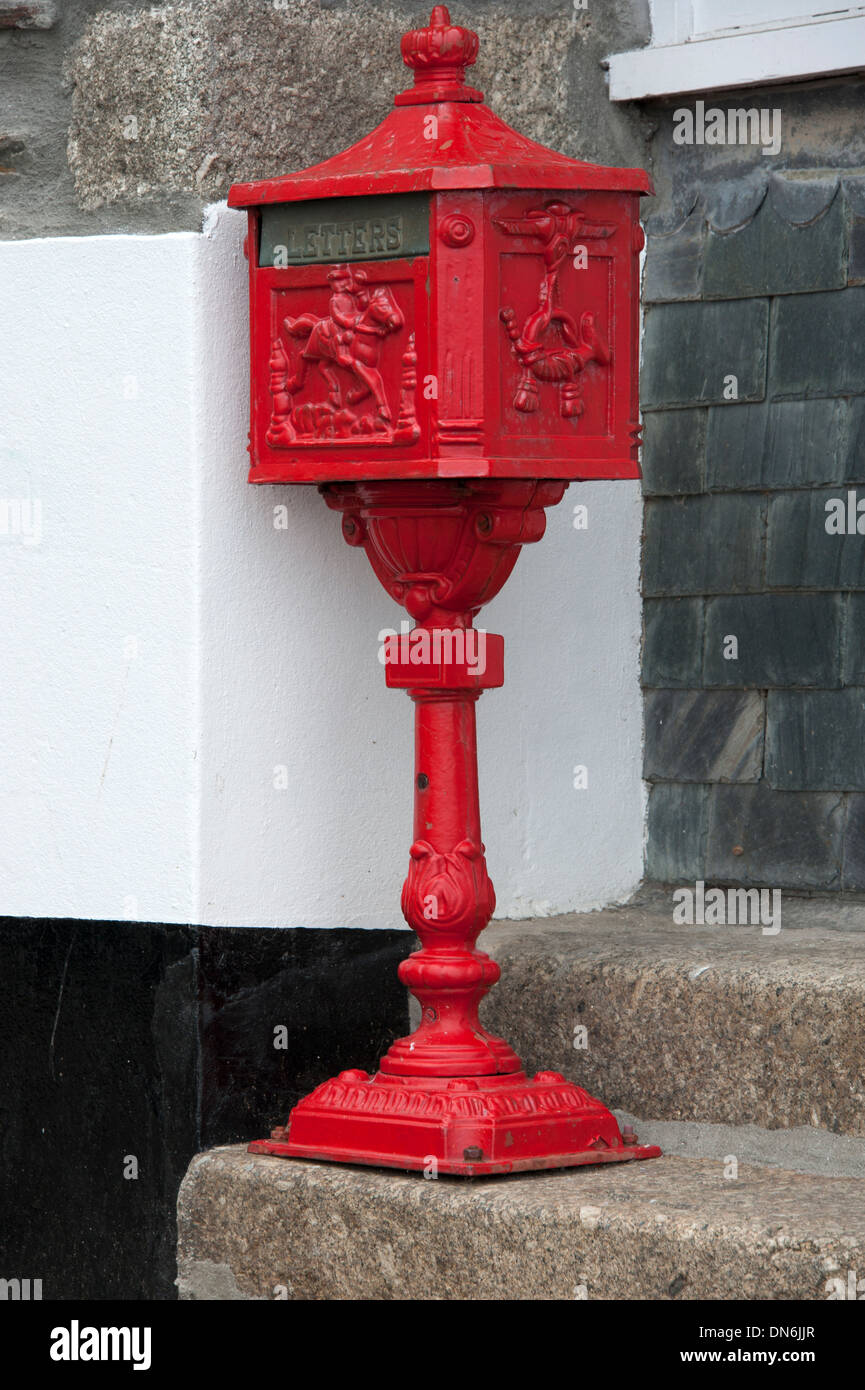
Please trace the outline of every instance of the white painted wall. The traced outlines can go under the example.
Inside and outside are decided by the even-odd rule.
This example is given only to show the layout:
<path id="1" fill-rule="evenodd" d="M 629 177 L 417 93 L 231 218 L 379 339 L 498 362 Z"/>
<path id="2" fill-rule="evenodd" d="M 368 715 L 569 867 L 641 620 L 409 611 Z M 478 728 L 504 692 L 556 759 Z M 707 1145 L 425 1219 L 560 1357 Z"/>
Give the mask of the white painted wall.
<path id="1" fill-rule="evenodd" d="M 0 738 L 0 914 L 311 927 L 403 925 L 398 904 L 411 830 L 412 706 L 406 695 L 386 690 L 375 641 L 380 628 L 398 625 L 402 612 L 380 589 L 363 555 L 343 544 L 337 518 L 312 489 L 250 488 L 246 483 L 246 302 L 241 217 L 212 209 L 203 235 L 73 238 L 0 244 L 0 351 L 7 412 L 0 445 L 1 497 L 42 501 L 42 539 L 30 544 L 7 507 L 0 547 L 7 615 L 0 629 L 3 693 Z M 486 625 L 506 638 L 506 685 L 478 702 L 482 808 L 488 857 L 503 917 L 594 907 L 626 895 L 640 878 L 643 828 L 638 575 L 641 514 L 638 483 L 574 485 L 549 517 L 546 539 L 526 549 L 504 591 L 486 611 Z M 578 500 L 589 503 L 589 530 L 574 531 L 571 511 Z M 573 790 L 574 764 L 588 765 L 589 789 Z M 289 528 L 274 529 L 273 507 L 288 503 Z"/>
<path id="2" fill-rule="evenodd" d="M 187 921 L 193 917 L 192 831 L 196 814 L 193 722 L 196 540 L 193 510 L 197 466 L 190 401 L 197 375 L 194 333 L 199 237 L 170 235 L 24 241 L 0 244 L 0 380 L 4 385 L 0 435 L 0 494 L 5 499 L 33 498 L 41 507 L 41 540 L 30 545 L 11 523 L 0 528 L 3 616 L 0 626 L 0 826 L 0 914 Z"/>

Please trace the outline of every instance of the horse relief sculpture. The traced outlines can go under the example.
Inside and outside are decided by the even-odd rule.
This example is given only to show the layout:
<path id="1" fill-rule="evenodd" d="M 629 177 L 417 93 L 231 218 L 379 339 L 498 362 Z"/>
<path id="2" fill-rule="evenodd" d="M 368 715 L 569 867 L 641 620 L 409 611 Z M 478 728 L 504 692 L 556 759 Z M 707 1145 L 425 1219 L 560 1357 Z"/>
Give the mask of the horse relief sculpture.
<path id="1" fill-rule="evenodd" d="M 493 218 L 495 225 L 508 236 L 531 238 L 540 241 L 544 265 L 537 306 L 519 326 L 514 308 L 503 307 L 499 314 L 519 366 L 519 377 L 513 401 L 515 409 L 527 415 L 539 409 L 539 382 L 558 385 L 562 418 L 579 417 L 584 411 L 582 374 L 590 361 L 606 366 L 611 360 L 611 351 L 597 326 L 594 313 L 586 311 L 578 319 L 558 303 L 560 271 L 569 256 L 574 256 L 578 239 L 605 239 L 613 235 L 617 227 L 588 221 L 577 209 L 555 199 L 519 218 Z"/>
<path id="2" fill-rule="evenodd" d="M 411 443 L 420 435 L 414 412 L 416 365 L 414 334 L 410 334 L 402 354 L 399 398 L 395 408 L 389 401 L 380 361 L 384 339 L 405 329 L 405 317 L 390 288 L 384 284 L 370 285 L 365 270 L 340 264 L 327 273 L 330 290 L 328 313 L 321 317 L 311 311 L 282 318 L 282 333 L 273 339 L 269 368 L 273 409 L 266 440 L 271 447 L 372 436 L 380 442 Z"/>

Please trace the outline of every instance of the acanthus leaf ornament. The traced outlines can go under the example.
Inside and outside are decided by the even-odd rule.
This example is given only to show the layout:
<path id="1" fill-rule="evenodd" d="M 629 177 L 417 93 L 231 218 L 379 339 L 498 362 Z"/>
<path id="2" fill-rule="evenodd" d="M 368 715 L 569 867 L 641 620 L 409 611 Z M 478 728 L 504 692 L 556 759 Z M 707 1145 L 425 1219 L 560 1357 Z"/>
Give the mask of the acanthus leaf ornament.
<path id="1" fill-rule="evenodd" d="M 461 841 L 452 851 L 441 853 L 425 840 L 418 840 L 411 847 L 409 872 L 402 891 L 402 910 L 407 922 L 420 935 L 458 931 L 465 937 L 479 931 L 487 924 L 495 908 L 495 893 L 486 868 L 483 847 L 468 840 Z"/>

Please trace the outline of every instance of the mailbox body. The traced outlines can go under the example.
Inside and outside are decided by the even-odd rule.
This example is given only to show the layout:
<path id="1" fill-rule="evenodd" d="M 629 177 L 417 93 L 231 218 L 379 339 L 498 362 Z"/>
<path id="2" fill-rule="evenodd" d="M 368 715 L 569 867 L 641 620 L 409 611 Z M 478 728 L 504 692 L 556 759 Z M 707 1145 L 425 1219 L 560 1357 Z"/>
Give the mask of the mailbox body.
<path id="1" fill-rule="evenodd" d="M 652 187 L 643 170 L 606 168 L 570 159 L 520 136 L 491 112 L 473 89 L 461 87 L 459 99 L 421 101 L 418 88 L 397 96 L 393 112 L 359 144 L 316 167 L 282 178 L 233 186 L 228 202 L 249 213 L 251 357 L 251 482 L 279 483 L 448 478 L 610 478 L 639 476 L 637 387 L 639 310 L 640 196 Z"/>

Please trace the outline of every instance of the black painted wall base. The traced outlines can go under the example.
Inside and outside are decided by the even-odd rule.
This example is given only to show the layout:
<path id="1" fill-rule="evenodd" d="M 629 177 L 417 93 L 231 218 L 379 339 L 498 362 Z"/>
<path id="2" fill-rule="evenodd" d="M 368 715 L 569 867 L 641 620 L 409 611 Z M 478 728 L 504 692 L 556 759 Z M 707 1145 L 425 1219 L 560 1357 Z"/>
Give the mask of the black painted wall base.
<path id="1" fill-rule="evenodd" d="M 396 977 L 397 964 L 417 945 L 412 933 L 396 931 L 218 928 L 73 920 L 0 918 L 0 1279 L 42 1280 L 42 1299 L 174 1299 L 177 1188 L 193 1153 L 215 1144 L 263 1137 L 315 1085 L 346 1066 L 373 1069 L 394 1036 L 408 1030 L 408 996 Z"/>

